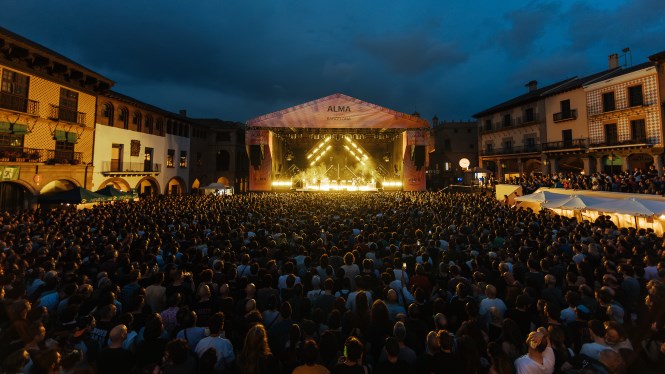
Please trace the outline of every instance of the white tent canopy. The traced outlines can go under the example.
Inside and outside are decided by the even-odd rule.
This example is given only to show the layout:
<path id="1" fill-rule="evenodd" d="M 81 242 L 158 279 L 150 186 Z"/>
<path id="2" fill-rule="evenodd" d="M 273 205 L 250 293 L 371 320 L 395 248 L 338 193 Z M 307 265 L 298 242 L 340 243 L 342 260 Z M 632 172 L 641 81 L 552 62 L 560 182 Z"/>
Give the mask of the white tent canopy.
<path id="1" fill-rule="evenodd" d="M 211 189 L 218 190 L 222 189 L 222 190 L 227 188 L 228 187 L 220 183 L 215 183 L 217 182 L 213 183 L 212 183 L 207 186 L 203 187 L 203 189 Z"/>
<path id="2" fill-rule="evenodd" d="M 547 202 L 542 205 L 545 208 L 552 209 L 575 210 L 587 209 L 594 205 L 614 201 L 611 199 L 593 197 L 581 195 L 570 195 L 567 199 L 557 200 L 551 202 Z"/>
<path id="3" fill-rule="evenodd" d="M 539 191 L 532 194 L 519 197 L 515 197 L 515 201 L 522 202 L 528 202 L 543 203 L 555 201 L 564 201 L 568 199 L 568 195 L 555 193 L 547 191 Z"/>
<path id="4" fill-rule="evenodd" d="M 612 200 L 592 205 L 587 208 L 599 211 L 632 215 L 635 216 L 659 216 L 665 214 L 665 202 L 663 202 L 652 200 L 644 200 L 636 198 L 629 198 L 621 200 Z"/>

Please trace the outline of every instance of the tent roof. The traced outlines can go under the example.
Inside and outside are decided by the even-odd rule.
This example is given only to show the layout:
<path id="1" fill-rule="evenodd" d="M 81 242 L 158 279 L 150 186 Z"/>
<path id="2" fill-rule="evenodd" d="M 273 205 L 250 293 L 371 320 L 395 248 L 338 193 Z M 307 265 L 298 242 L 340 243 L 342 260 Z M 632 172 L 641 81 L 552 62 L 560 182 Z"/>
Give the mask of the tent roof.
<path id="1" fill-rule="evenodd" d="M 585 209 L 592 205 L 604 203 L 612 200 L 610 199 L 602 198 L 585 196 L 571 195 L 566 199 L 558 200 L 550 202 L 543 204 L 543 208 L 555 209 L 574 210 L 578 210 Z"/>
<path id="2" fill-rule="evenodd" d="M 547 191 L 539 191 L 532 194 L 518 197 L 515 198 L 515 201 L 524 202 L 538 202 L 542 203 L 567 199 L 569 197 L 564 194 L 560 194 Z"/>
<path id="3" fill-rule="evenodd" d="M 644 200 L 630 197 L 626 199 L 609 201 L 589 206 L 589 209 L 601 211 L 607 213 L 613 213 L 628 214 L 636 216 L 652 216 L 665 214 L 665 202 L 663 202 L 652 200 Z"/>
<path id="4" fill-rule="evenodd" d="M 246 124 L 251 127 L 280 128 L 310 128 L 314 127 L 321 128 L 375 128 L 430 129 L 429 122 L 417 116 L 399 112 L 342 94 L 338 93 L 251 119 Z"/>
<path id="5" fill-rule="evenodd" d="M 202 187 L 204 189 L 225 189 L 228 187 L 221 183 L 213 182 L 206 186 Z"/>
<path id="6" fill-rule="evenodd" d="M 101 189 L 95 191 L 95 193 L 109 197 L 114 200 L 131 199 L 136 197 L 138 194 L 130 192 L 125 192 L 117 189 L 111 185 L 107 185 L 107 186 Z"/>

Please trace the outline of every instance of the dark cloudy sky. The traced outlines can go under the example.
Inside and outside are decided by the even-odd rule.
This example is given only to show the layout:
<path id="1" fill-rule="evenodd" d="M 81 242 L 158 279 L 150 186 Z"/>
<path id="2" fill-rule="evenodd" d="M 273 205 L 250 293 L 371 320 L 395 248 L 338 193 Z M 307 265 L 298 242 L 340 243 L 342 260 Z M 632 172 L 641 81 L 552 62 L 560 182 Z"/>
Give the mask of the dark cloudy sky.
<path id="1" fill-rule="evenodd" d="M 406 113 L 416 110 L 425 118 L 437 117 L 450 120 L 469 119 L 473 114 L 526 91 L 524 84 L 533 79 L 544 85 L 577 75 L 581 76 L 606 69 L 608 55 L 630 46 L 633 64 L 644 62 L 649 55 L 665 50 L 665 0 L 528 0 L 221 0 L 4 0 L 0 12 L 0 25 L 52 49 L 117 82 L 114 90 L 173 112 L 186 108 L 191 117 L 212 117 L 243 122 L 254 117 L 338 92 Z"/>

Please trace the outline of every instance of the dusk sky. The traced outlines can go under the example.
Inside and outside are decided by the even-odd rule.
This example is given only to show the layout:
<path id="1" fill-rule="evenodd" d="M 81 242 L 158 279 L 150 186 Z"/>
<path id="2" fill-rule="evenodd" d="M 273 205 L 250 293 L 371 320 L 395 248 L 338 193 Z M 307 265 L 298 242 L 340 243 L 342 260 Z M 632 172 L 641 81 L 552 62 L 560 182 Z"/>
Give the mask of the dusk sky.
<path id="1" fill-rule="evenodd" d="M 525 83 L 536 79 L 541 86 L 575 76 L 582 76 L 607 69 L 607 56 L 629 46 L 633 64 L 645 63 L 649 55 L 665 50 L 665 0 L 568 0 L 564 1 L 430 0 L 118 0 L 114 2 L 82 0 L 4 0 L 0 16 L 0 25 L 49 48 L 117 82 L 113 90 L 173 112 L 186 108 L 190 117 L 243 121 L 338 92 L 408 114 L 416 110 L 426 119 L 466 120 L 479 111 L 526 92 Z"/>

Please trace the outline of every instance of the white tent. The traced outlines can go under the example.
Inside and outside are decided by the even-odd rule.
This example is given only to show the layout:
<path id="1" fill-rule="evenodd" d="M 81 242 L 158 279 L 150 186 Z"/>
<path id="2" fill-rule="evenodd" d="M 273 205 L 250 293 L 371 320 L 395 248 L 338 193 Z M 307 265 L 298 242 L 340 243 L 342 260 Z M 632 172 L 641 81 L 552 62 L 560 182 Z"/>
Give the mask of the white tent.
<path id="1" fill-rule="evenodd" d="M 515 201 L 521 202 L 542 203 L 558 201 L 562 201 L 568 200 L 568 195 L 555 193 L 547 191 L 539 191 L 532 194 L 518 197 L 515 198 Z"/>
<path id="2" fill-rule="evenodd" d="M 226 194 L 228 195 L 233 194 L 233 188 L 220 183 L 212 183 L 207 186 L 201 188 L 204 190 L 205 194 L 215 193 L 220 194 Z"/>
<path id="3" fill-rule="evenodd" d="M 663 202 L 652 200 L 646 200 L 635 198 L 629 198 L 621 200 L 612 200 L 591 205 L 587 208 L 603 212 L 612 213 L 627 214 L 635 216 L 657 216 L 665 214 L 665 202 Z"/>
<path id="4" fill-rule="evenodd" d="M 590 207 L 588 206 L 609 202 L 613 200 L 609 199 L 601 198 L 579 195 L 571 195 L 566 199 L 556 200 L 551 202 L 547 202 L 543 204 L 544 208 L 552 209 L 573 210 L 577 210 L 586 209 Z"/>

